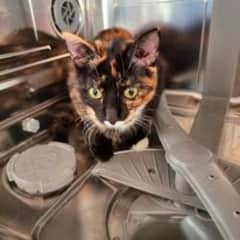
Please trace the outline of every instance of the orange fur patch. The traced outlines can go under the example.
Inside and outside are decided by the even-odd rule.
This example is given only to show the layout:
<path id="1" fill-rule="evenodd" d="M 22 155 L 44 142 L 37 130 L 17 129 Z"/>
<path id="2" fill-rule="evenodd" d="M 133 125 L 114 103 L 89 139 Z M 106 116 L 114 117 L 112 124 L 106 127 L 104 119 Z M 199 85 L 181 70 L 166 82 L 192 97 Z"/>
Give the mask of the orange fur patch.
<path id="1" fill-rule="evenodd" d="M 140 80 L 142 84 L 144 87 L 139 89 L 139 90 L 138 94 L 134 100 L 130 100 L 126 99 L 125 102 L 130 112 L 138 107 L 142 105 L 147 105 L 154 97 L 156 92 L 157 84 L 157 68 L 155 67 L 149 67 L 150 72 L 151 70 L 152 76 L 153 77 L 145 77 Z"/>

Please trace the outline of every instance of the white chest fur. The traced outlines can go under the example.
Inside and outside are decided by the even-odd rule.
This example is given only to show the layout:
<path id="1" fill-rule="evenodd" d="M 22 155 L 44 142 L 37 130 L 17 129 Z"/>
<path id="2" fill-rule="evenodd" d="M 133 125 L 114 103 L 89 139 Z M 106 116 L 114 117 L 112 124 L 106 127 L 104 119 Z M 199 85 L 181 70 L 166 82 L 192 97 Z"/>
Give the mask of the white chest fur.
<path id="1" fill-rule="evenodd" d="M 144 138 L 138 142 L 134 145 L 133 145 L 131 149 L 137 151 L 141 151 L 147 148 L 148 148 L 149 144 L 149 140 L 146 136 L 146 138 Z"/>

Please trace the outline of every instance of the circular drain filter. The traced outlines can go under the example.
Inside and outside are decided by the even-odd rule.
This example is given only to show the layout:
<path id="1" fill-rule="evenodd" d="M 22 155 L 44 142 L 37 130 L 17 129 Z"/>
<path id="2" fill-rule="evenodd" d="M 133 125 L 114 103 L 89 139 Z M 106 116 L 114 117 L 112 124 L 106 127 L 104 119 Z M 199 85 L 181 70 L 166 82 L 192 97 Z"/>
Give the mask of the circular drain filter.
<path id="1" fill-rule="evenodd" d="M 53 142 L 48 144 L 35 146 L 19 154 L 14 155 L 10 160 L 7 165 L 6 169 L 8 180 L 15 183 L 18 187 L 20 189 L 30 194 L 45 195 L 59 190 L 71 183 L 74 178 L 74 174 L 76 169 L 76 160 L 73 148 L 69 145 L 57 142 Z"/>
<path id="2" fill-rule="evenodd" d="M 52 3 L 52 11 L 51 11 L 53 23 L 54 23 L 54 26 L 58 33 L 64 32 L 79 33 L 83 24 L 83 16 L 82 9 L 78 0 L 53 0 Z"/>

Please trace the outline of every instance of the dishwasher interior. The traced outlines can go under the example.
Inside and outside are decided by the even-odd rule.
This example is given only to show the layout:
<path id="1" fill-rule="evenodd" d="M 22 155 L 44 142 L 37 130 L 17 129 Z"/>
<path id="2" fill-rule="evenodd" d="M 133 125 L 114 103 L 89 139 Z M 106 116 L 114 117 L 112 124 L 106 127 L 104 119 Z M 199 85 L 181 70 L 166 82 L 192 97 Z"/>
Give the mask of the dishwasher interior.
<path id="1" fill-rule="evenodd" d="M 223 1 L 201 0 L 74 0 L 0 0 L 0 149 L 0 171 L 1 175 L 0 188 L 0 240 L 11 239 L 19 240 L 32 239 L 133 240 L 156 240 L 160 239 L 171 240 L 236 240 L 240 233 L 234 224 L 239 224 L 240 209 L 234 209 L 228 230 L 218 207 L 222 205 L 212 206 L 211 192 L 200 191 L 203 183 L 201 178 L 197 183 L 189 177 L 186 183 L 184 171 L 174 164 L 168 150 L 172 140 L 168 144 L 168 130 L 176 128 L 174 121 L 182 128 L 178 131 L 184 140 L 188 136 L 200 145 L 214 153 L 214 161 L 221 171 L 224 181 L 235 194 L 233 200 L 225 198 L 225 205 L 235 206 L 235 199 L 240 195 L 240 94 L 239 59 L 234 58 L 234 79 L 230 82 L 206 82 L 213 74 L 210 68 L 215 49 L 212 42 L 230 25 L 227 19 L 222 32 L 217 27 L 222 22 L 216 17 L 227 4 Z M 193 41 L 197 61 L 193 62 L 190 68 L 180 73 L 173 73 L 173 80 L 167 85 L 162 102 L 166 104 L 159 108 L 156 119 L 156 127 L 151 135 L 150 148 L 141 152 L 129 151 L 118 152 L 108 163 L 94 163 L 84 160 L 76 168 L 77 149 L 62 143 L 52 142 L 49 130 L 52 117 L 59 104 L 69 101 L 67 90 L 65 69 L 60 66 L 69 60 L 69 53 L 60 44 L 61 32 L 65 31 L 74 33 L 92 39 L 100 30 L 115 26 L 125 27 L 133 33 L 138 33 L 139 29 L 157 24 L 161 28 L 169 27 L 177 30 L 180 37 L 191 33 L 195 29 Z M 20 32 L 29 36 L 26 42 L 26 37 L 13 40 L 14 32 Z M 226 11 L 226 15 L 238 5 L 237 0 L 232 2 L 231 10 Z M 210 174 L 205 178 L 210 181 L 215 180 L 215 175 Z M 209 189 L 214 192 L 215 185 L 210 182 Z M 199 158 L 197 154 L 191 156 L 193 161 Z M 55 42 L 49 39 L 48 34 L 55 37 Z M 202 128 L 202 124 L 211 127 L 211 129 Z M 233 55 L 235 51 L 229 51 L 229 57 Z M 21 49 L 22 44 L 28 49 Z M 220 189 L 218 184 L 215 191 Z"/>

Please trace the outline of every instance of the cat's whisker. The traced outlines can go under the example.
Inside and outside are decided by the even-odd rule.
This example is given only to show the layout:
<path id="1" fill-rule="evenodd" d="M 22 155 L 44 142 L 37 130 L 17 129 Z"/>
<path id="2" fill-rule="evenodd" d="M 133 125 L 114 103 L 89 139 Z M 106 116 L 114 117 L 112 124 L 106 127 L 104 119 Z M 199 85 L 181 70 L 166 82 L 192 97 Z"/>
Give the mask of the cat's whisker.
<path id="1" fill-rule="evenodd" d="M 88 143 L 91 143 L 91 139 L 92 131 L 96 128 L 94 126 L 90 125 L 89 125 L 84 133 L 86 139 Z"/>
<path id="2" fill-rule="evenodd" d="M 143 116 L 141 120 L 146 123 L 148 124 L 152 122 L 152 117 L 144 116 L 144 118 Z"/>
<path id="3" fill-rule="evenodd" d="M 94 124 L 90 121 L 88 121 L 85 123 L 84 130 L 86 127 L 86 129 L 92 126 Z"/>
<path id="4" fill-rule="evenodd" d="M 86 135 L 86 139 L 88 144 L 92 143 L 91 142 L 91 137 L 90 139 L 91 133 L 91 129 L 89 129 L 88 133 Z"/>
<path id="5" fill-rule="evenodd" d="M 148 130 L 148 127 L 140 124 L 139 122 L 137 125 L 136 123 L 137 126 L 145 130 Z"/>
<path id="6" fill-rule="evenodd" d="M 90 131 L 90 128 L 88 126 L 85 130 L 84 128 L 83 134 L 86 139 L 87 139 L 89 131 Z"/>
<path id="7" fill-rule="evenodd" d="M 95 127 L 94 125 L 90 125 L 87 130 L 86 133 L 88 136 L 90 133 Z"/>
<path id="8" fill-rule="evenodd" d="M 90 131 L 92 126 L 93 126 L 93 123 L 92 122 L 88 122 L 88 124 L 86 124 L 84 129 L 83 130 L 83 134 L 87 136 L 89 131 Z"/>
<path id="9" fill-rule="evenodd" d="M 148 123 L 151 121 L 151 117 L 146 116 L 142 116 L 141 118 L 136 121 L 140 121 L 147 124 Z"/>
<path id="10" fill-rule="evenodd" d="M 92 136 L 95 130 L 94 126 L 92 129 L 91 127 L 88 135 L 88 142 L 91 143 L 95 143 L 95 141 L 93 141 Z"/>
<path id="11" fill-rule="evenodd" d="M 86 133 L 86 132 L 91 125 L 91 122 L 87 122 L 84 124 L 83 131 L 84 136 Z"/>
<path id="12" fill-rule="evenodd" d="M 143 123 L 139 121 L 135 123 L 135 127 L 138 126 L 138 127 L 146 129 L 147 126 L 143 124 L 141 124 Z"/>
<path id="13" fill-rule="evenodd" d="M 85 127 L 86 126 L 88 126 L 93 124 L 91 120 L 84 120 Z"/>
<path id="14" fill-rule="evenodd" d="M 147 122 L 142 119 L 138 119 L 135 124 L 143 128 L 148 131 L 149 130 L 151 126 L 151 122 L 149 121 L 147 121 Z"/>
<path id="15" fill-rule="evenodd" d="M 96 144 L 96 135 L 98 131 L 97 128 L 94 128 L 93 137 L 93 143 Z"/>

